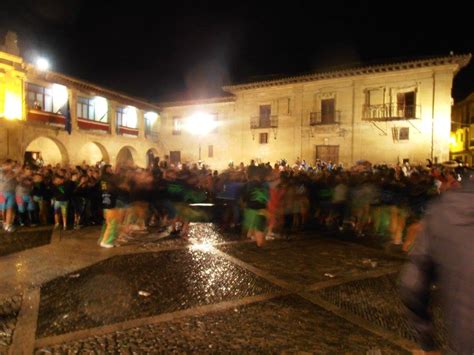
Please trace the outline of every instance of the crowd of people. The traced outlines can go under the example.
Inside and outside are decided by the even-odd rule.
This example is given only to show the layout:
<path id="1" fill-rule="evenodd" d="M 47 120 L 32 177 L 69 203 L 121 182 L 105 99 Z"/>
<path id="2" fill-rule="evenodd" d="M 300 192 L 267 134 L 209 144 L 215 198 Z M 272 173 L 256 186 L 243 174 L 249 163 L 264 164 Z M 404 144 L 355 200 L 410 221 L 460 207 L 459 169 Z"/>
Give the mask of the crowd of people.
<path id="1" fill-rule="evenodd" d="M 173 164 L 156 158 L 147 169 L 125 166 L 115 168 L 103 162 L 92 165 L 84 164 L 72 167 L 27 164 L 23 166 L 9 159 L 2 164 L 0 176 L 0 206 L 3 228 L 6 232 L 13 232 L 16 226 L 30 226 L 54 223 L 54 228 L 78 229 L 86 225 L 103 225 L 99 244 L 106 248 L 113 247 L 118 238 L 137 232 L 146 232 L 149 227 L 156 226 L 177 237 L 187 238 L 190 221 L 213 220 L 224 228 L 241 230 L 244 236 L 254 239 L 259 247 L 267 240 L 291 236 L 293 232 L 308 228 L 338 230 L 350 229 L 358 236 L 375 235 L 385 238 L 405 251 L 409 249 L 419 229 L 419 223 L 428 202 L 446 190 L 459 187 L 463 172 L 457 168 L 434 165 L 412 167 L 407 163 L 393 166 L 374 165 L 362 160 L 348 170 L 339 165 L 321 161 L 312 166 L 298 159 L 294 165 L 282 160 L 275 163 L 258 164 L 253 160 L 246 166 L 242 163 L 237 166 L 231 163 L 227 169 L 221 172 L 213 171 L 201 164 Z M 215 206 L 210 214 L 197 206 L 204 204 Z"/>

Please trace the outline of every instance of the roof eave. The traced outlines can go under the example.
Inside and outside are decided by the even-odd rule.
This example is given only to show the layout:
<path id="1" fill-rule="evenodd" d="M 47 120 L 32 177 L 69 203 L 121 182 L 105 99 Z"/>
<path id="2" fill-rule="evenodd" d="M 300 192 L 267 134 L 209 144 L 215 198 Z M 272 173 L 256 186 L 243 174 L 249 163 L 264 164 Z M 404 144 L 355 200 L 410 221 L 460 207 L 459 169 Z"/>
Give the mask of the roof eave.
<path id="1" fill-rule="evenodd" d="M 357 67 L 349 69 L 331 71 L 304 75 L 284 78 L 280 79 L 225 86 L 222 89 L 227 92 L 232 93 L 243 90 L 253 89 L 271 86 L 285 85 L 295 83 L 327 79 L 342 78 L 368 74 L 375 74 L 402 70 L 406 70 L 426 67 L 453 64 L 457 65 L 454 74 L 456 73 L 470 62 L 472 55 L 470 54 L 454 55 L 421 60 L 417 60 L 404 62 L 362 67 Z"/>

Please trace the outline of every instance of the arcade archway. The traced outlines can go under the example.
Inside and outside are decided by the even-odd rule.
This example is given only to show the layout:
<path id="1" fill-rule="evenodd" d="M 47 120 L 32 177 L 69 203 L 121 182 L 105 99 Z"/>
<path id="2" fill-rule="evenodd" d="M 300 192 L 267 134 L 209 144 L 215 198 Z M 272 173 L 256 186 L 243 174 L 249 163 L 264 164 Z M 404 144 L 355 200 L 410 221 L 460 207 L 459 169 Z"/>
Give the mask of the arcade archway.
<path id="1" fill-rule="evenodd" d="M 45 165 L 68 164 L 69 160 L 68 154 L 66 149 L 62 143 L 55 139 L 49 137 L 41 136 L 31 141 L 27 146 L 24 153 L 24 162 L 26 163 L 35 164 L 41 159 Z"/>
<path id="2" fill-rule="evenodd" d="M 133 166 L 136 164 L 137 160 L 137 153 L 135 149 L 133 147 L 129 146 L 125 146 L 120 149 L 120 150 L 117 155 L 116 161 L 116 165 L 119 166 Z"/>
<path id="3" fill-rule="evenodd" d="M 108 153 L 106 149 L 102 144 L 95 142 L 89 142 L 84 145 L 81 148 L 78 152 L 77 157 L 78 163 L 84 162 L 87 164 L 93 165 L 102 160 L 107 163 L 111 161 Z"/>

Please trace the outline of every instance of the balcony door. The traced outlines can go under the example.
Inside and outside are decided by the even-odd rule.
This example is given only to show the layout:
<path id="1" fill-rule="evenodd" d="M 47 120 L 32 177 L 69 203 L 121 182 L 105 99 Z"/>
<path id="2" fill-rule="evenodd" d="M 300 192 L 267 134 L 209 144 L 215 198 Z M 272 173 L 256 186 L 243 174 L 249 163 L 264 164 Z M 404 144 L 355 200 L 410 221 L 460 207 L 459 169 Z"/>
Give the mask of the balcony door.
<path id="1" fill-rule="evenodd" d="M 259 127 L 262 128 L 267 128 L 271 126 L 271 105 L 260 105 L 259 116 Z"/>
<path id="2" fill-rule="evenodd" d="M 331 98 L 332 99 L 325 99 L 321 100 L 321 123 L 323 124 L 327 124 L 334 123 L 335 121 L 335 99 Z"/>
<path id="3" fill-rule="evenodd" d="M 416 96 L 416 95 L 414 91 L 409 91 L 411 92 L 399 93 L 397 95 L 397 111 L 398 117 L 409 118 L 415 118 Z"/>

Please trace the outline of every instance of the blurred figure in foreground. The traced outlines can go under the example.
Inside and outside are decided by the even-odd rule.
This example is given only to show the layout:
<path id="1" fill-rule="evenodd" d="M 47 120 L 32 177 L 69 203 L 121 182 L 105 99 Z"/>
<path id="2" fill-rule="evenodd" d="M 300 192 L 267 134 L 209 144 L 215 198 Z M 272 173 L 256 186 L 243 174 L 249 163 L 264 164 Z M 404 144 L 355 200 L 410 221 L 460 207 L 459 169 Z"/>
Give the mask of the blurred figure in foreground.
<path id="1" fill-rule="evenodd" d="M 436 353 L 436 345 L 433 339 L 433 327 L 428 308 L 430 301 L 430 290 L 434 282 L 439 286 L 445 323 L 448 330 L 448 345 L 447 354 L 474 355 L 474 202 L 474 181 L 470 176 L 462 188 L 449 191 L 438 201 L 430 207 L 427 214 L 422 222 L 421 232 L 417 239 L 410 255 L 410 259 L 402 273 L 401 280 L 401 297 L 409 312 L 419 336 L 419 341 L 423 350 L 428 353 Z"/>

